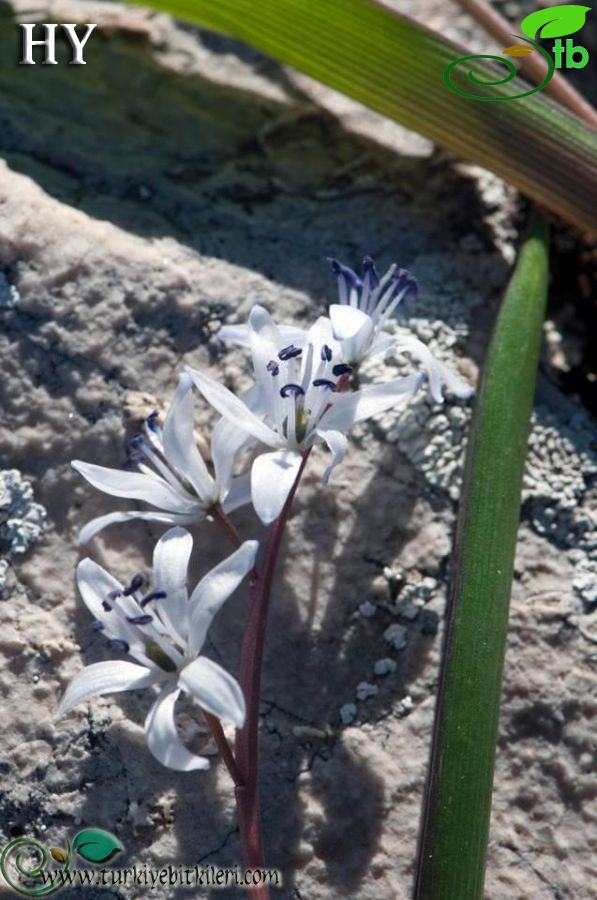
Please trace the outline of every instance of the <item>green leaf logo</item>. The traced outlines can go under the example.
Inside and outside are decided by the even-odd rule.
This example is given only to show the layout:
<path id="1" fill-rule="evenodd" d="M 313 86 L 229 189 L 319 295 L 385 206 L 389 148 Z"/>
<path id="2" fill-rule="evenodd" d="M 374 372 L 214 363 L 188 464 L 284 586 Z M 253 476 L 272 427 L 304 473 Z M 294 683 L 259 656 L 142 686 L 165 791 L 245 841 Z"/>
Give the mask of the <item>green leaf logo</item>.
<path id="1" fill-rule="evenodd" d="M 124 849 L 120 843 L 112 834 L 101 829 L 93 828 L 81 830 L 75 837 L 73 843 L 74 850 L 85 860 L 92 863 L 99 864 L 107 862 Z"/>
<path id="2" fill-rule="evenodd" d="M 543 38 L 555 38 L 573 34 L 582 28 L 585 23 L 586 14 L 592 7 L 569 4 L 564 4 L 537 11 L 532 13 L 523 19 L 520 28 L 531 40 L 537 35 Z"/>

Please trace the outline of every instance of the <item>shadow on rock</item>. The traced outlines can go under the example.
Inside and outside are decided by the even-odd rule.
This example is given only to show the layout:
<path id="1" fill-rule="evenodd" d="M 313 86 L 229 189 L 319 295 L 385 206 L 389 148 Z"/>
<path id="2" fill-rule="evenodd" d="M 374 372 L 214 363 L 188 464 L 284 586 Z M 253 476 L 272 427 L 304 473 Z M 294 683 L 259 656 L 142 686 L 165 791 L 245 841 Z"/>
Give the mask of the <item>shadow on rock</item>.
<path id="1" fill-rule="evenodd" d="M 292 89 L 283 68 L 252 51 L 248 54 L 289 91 L 288 99 L 278 100 L 210 80 L 196 73 L 182 74 L 161 64 L 148 39 L 137 34 L 98 28 L 88 46 L 86 67 L 16 65 L 18 34 L 10 7 L 0 2 L 0 84 L 5 98 L 0 123 L 0 148 L 11 167 L 30 176 L 57 199 L 142 236 L 171 236 L 207 256 L 225 259 L 282 283 L 320 296 L 329 289 L 329 274 L 313 258 L 313 243 L 304 237 L 305 230 L 320 232 L 320 259 L 351 247 L 351 255 L 395 253 L 397 245 L 404 261 L 427 245 L 442 249 L 474 229 L 490 245 L 489 233 L 484 233 L 474 181 L 456 173 L 447 161 L 430 166 L 428 159 L 400 155 L 345 130 L 340 122 Z M 247 47 L 225 40 L 227 51 L 247 55 Z M 443 203 L 457 186 L 458 203 Z M 207 34 L 206 45 L 224 41 Z M 58 58 L 67 57 L 66 46 L 58 50 Z"/>

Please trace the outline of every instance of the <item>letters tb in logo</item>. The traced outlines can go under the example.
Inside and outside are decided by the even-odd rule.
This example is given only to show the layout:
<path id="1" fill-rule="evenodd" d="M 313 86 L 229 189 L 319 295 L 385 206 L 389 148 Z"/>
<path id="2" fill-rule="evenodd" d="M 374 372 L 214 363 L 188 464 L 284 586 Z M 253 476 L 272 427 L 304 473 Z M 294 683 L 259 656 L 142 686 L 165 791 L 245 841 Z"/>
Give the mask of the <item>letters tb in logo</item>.
<path id="1" fill-rule="evenodd" d="M 77 34 L 75 24 L 45 24 L 40 26 L 44 31 L 44 38 L 34 40 L 33 35 L 34 30 L 37 26 L 33 24 L 20 24 L 22 35 L 22 55 L 20 65 L 36 65 L 33 56 L 33 46 L 44 46 L 44 52 L 43 65 L 57 65 L 55 41 L 57 28 L 62 28 L 71 46 L 72 54 L 69 64 L 74 65 L 86 65 L 83 55 L 84 47 L 92 32 L 96 28 L 96 24 L 85 24 L 86 32 L 81 38 Z"/>

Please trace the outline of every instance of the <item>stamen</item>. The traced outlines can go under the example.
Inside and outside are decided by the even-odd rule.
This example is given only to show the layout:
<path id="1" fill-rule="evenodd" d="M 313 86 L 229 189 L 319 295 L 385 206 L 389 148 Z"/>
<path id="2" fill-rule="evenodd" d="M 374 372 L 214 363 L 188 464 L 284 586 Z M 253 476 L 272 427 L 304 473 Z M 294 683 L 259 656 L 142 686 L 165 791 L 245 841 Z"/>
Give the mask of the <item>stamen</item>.
<path id="1" fill-rule="evenodd" d="M 130 645 L 125 641 L 121 639 L 116 638 L 109 640 L 109 646 L 114 649 L 119 649 L 126 653 L 130 652 Z"/>
<path id="2" fill-rule="evenodd" d="M 379 285 L 380 281 L 380 277 L 378 273 L 373 260 L 370 256 L 366 256 L 363 260 L 363 269 L 365 273 L 365 276 L 369 275 L 369 284 L 372 289 L 376 289 Z"/>
<path id="3" fill-rule="evenodd" d="M 105 628 L 105 624 L 99 620 L 95 620 L 92 624 L 92 630 L 96 632 L 100 632 L 104 630 Z"/>
<path id="4" fill-rule="evenodd" d="M 377 319 L 378 327 L 383 328 L 385 323 L 393 313 L 398 306 L 416 300 L 418 293 L 418 284 L 415 278 L 405 269 L 397 269 L 391 278 L 389 286 L 378 303 L 375 315 Z"/>
<path id="5" fill-rule="evenodd" d="M 147 416 L 146 420 L 146 424 L 149 429 L 155 432 L 159 432 L 160 427 L 157 421 L 159 417 L 159 411 L 154 410 Z"/>
<path id="6" fill-rule="evenodd" d="M 150 624 L 153 620 L 153 616 L 149 614 L 146 614 L 137 616 L 127 617 L 127 621 L 131 624 L 135 625 L 142 626 Z"/>
<path id="7" fill-rule="evenodd" d="M 142 609 L 149 603 L 154 600 L 158 600 L 165 599 L 167 595 L 164 591 L 157 590 L 149 593 L 140 600 L 139 605 Z"/>
<path id="8" fill-rule="evenodd" d="M 133 578 L 129 586 L 125 588 L 122 592 L 124 596 L 130 596 L 142 588 L 145 579 L 142 573 L 137 573 Z"/>
<path id="9" fill-rule="evenodd" d="M 321 349 L 321 361 L 327 362 L 331 361 L 332 357 L 332 351 L 330 347 L 326 344 L 324 344 Z"/>
<path id="10" fill-rule="evenodd" d="M 394 276 L 396 283 L 396 290 L 400 289 L 401 292 L 400 303 L 408 303 L 416 299 L 418 294 L 418 283 L 414 277 L 406 269 L 399 269 Z"/>
<path id="11" fill-rule="evenodd" d="M 341 363 L 334 366 L 332 370 L 334 376 L 338 377 L 345 374 L 351 374 L 353 371 L 353 367 L 345 363 Z"/>
<path id="12" fill-rule="evenodd" d="M 275 360 L 270 360 L 267 364 L 266 369 L 273 377 L 277 376 L 279 373 L 279 366 Z"/>
<path id="13" fill-rule="evenodd" d="M 301 355 L 303 349 L 298 348 L 293 345 L 289 345 L 281 350 L 278 354 L 278 358 L 282 361 L 286 361 Z"/>
<path id="14" fill-rule="evenodd" d="M 286 398 L 292 395 L 292 396 L 297 397 L 305 394 L 305 392 L 300 385 L 291 383 L 286 385 L 281 388 L 280 392 L 281 398 Z"/>
<path id="15" fill-rule="evenodd" d="M 331 391 L 336 391 L 336 384 L 332 381 L 328 379 L 322 378 L 318 378 L 313 381 L 313 387 L 323 387 L 327 388 Z"/>
<path id="16" fill-rule="evenodd" d="M 127 456 L 124 462 L 124 467 L 127 468 L 138 465 L 143 462 L 145 457 L 142 453 L 138 451 L 134 451 Z"/>
<path id="17" fill-rule="evenodd" d="M 337 277 L 343 277 L 349 286 L 358 289 L 362 288 L 362 282 L 354 271 L 350 268 L 341 264 L 338 260 L 332 258 L 328 258 L 334 273 Z"/>
<path id="18" fill-rule="evenodd" d="M 106 612 L 111 611 L 113 607 L 112 604 L 121 593 L 119 589 L 114 590 L 110 591 L 102 602 L 102 607 Z"/>
<path id="19" fill-rule="evenodd" d="M 145 443 L 145 438 L 142 434 L 138 433 L 130 438 L 128 442 L 130 446 L 134 449 L 138 451 L 142 451 L 144 447 Z"/>

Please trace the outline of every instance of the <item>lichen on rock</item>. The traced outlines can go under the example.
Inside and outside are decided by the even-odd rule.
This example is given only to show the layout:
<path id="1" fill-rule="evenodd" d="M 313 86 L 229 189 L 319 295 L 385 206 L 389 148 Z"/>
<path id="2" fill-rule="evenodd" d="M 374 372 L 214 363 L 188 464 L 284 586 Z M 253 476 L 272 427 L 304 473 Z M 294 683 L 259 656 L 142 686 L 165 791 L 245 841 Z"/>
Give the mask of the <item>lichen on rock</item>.
<path id="1" fill-rule="evenodd" d="M 33 489 L 30 483 L 24 479 L 17 469 L 0 470 L 0 541 L 4 549 L 10 554 L 19 554 L 24 553 L 43 531 L 46 523 L 46 511 L 42 505 L 33 500 Z"/>

